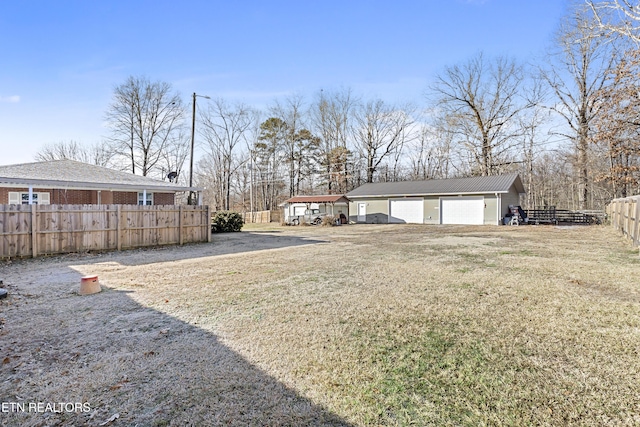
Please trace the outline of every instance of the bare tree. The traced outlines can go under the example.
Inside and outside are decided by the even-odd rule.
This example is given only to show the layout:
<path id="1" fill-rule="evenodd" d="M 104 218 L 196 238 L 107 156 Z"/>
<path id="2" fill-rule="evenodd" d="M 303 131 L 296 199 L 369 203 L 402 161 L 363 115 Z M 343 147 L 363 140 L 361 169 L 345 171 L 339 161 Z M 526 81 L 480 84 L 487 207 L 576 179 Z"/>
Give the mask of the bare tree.
<path id="1" fill-rule="evenodd" d="M 522 157 L 520 172 L 526 188 L 526 199 L 525 204 L 527 208 L 531 209 L 535 207 L 535 193 L 536 189 L 534 171 L 534 167 L 541 154 L 544 153 L 544 147 L 547 143 L 550 135 L 546 130 L 550 121 L 550 110 L 544 106 L 544 100 L 547 96 L 546 90 L 546 86 L 542 80 L 538 77 L 531 79 L 532 83 L 527 89 L 527 97 L 532 107 L 519 117 L 519 126 L 522 131 L 522 144 L 521 149 Z"/>
<path id="2" fill-rule="evenodd" d="M 317 163 L 313 157 L 318 146 L 320 140 L 309 130 L 305 120 L 304 101 L 303 97 L 297 93 L 286 98 L 282 101 L 276 101 L 275 105 L 269 109 L 272 116 L 282 121 L 285 125 L 285 131 L 282 138 L 281 145 L 281 150 L 284 162 L 288 165 L 289 193 L 289 198 L 299 193 L 302 180 L 308 178 L 309 174 L 313 172 L 313 164 Z"/>
<path id="3" fill-rule="evenodd" d="M 221 204 L 215 207 L 229 211 L 231 205 L 231 190 L 234 174 L 241 165 L 237 158 L 238 152 L 243 145 L 247 143 L 248 132 L 256 119 L 254 111 L 247 106 L 241 103 L 230 105 L 222 99 L 216 99 L 210 103 L 206 112 L 202 114 L 203 129 L 202 133 L 208 146 L 208 158 L 205 163 L 208 174 L 208 179 L 213 180 L 218 195 L 216 200 Z"/>
<path id="4" fill-rule="evenodd" d="M 366 162 L 366 182 L 373 182 L 374 175 L 380 164 L 394 154 L 399 154 L 407 139 L 409 129 L 414 121 L 412 117 L 414 109 L 408 106 L 402 109 L 387 104 L 381 99 L 367 101 L 357 109 L 355 115 L 355 136 L 356 144 L 361 156 Z"/>
<path id="5" fill-rule="evenodd" d="M 106 119 L 111 129 L 111 138 L 115 151 L 129 162 L 132 173 L 139 173 L 146 176 L 157 166 L 169 145 L 176 140 L 175 135 L 183 125 L 185 113 L 180 95 L 174 92 L 170 84 L 165 82 L 151 82 L 147 77 L 136 77 L 130 76 L 125 83 L 115 87 L 113 98 L 106 115 Z"/>
<path id="6" fill-rule="evenodd" d="M 408 157 L 410 164 L 409 178 L 413 180 L 441 179 L 449 177 L 450 167 L 452 160 L 451 141 L 448 137 L 449 133 L 439 133 L 437 129 L 427 124 L 422 124 L 418 137 L 414 139 L 409 152 Z"/>
<path id="7" fill-rule="evenodd" d="M 502 166 L 508 163 L 508 158 L 521 136 L 521 130 L 517 125 L 518 115 L 531 106 L 521 93 L 525 76 L 522 67 L 511 60 L 502 57 L 490 62 L 480 54 L 463 64 L 447 67 L 443 73 L 437 77 L 435 84 L 431 88 L 436 99 L 440 120 L 439 127 L 450 133 L 453 143 L 464 147 L 473 159 L 474 173 L 485 176 L 500 172 Z"/>
<path id="8" fill-rule="evenodd" d="M 348 191 L 348 165 L 351 154 L 348 146 L 352 137 L 352 128 L 353 110 L 357 101 L 350 89 L 344 89 L 338 92 L 325 94 L 322 89 L 316 102 L 311 106 L 310 113 L 311 119 L 316 135 L 321 138 L 320 146 L 321 164 L 324 170 L 325 181 L 328 193 Z"/>
<path id="9" fill-rule="evenodd" d="M 538 158 L 534 159 L 532 172 L 533 176 L 534 189 L 531 199 L 529 208 L 536 206 L 540 207 L 561 206 L 571 209 L 577 208 L 578 202 L 576 198 L 575 183 L 573 176 L 572 166 L 574 162 L 572 159 L 575 153 L 563 149 L 543 152 Z"/>
<path id="10" fill-rule="evenodd" d="M 224 184 L 223 177 L 221 172 L 223 168 L 221 158 L 217 157 L 217 153 L 209 153 L 198 160 L 194 173 L 194 182 L 199 186 L 204 187 L 203 195 L 206 203 L 211 206 L 213 211 L 224 210 L 224 203 L 225 199 L 224 192 Z"/>
<path id="11" fill-rule="evenodd" d="M 171 140 L 163 151 L 159 164 L 162 170 L 163 179 L 167 178 L 167 175 L 171 173 L 175 173 L 175 182 L 181 182 L 186 185 L 188 184 L 188 176 L 183 176 L 182 172 L 185 164 L 190 154 L 190 141 L 189 136 L 184 127 L 181 127 L 180 130 L 174 133 Z"/>
<path id="12" fill-rule="evenodd" d="M 521 170 L 526 190 L 526 201 L 525 206 L 530 209 L 535 208 L 534 201 L 535 197 L 534 190 L 534 163 L 542 150 L 539 150 L 540 138 L 541 133 L 540 128 L 546 121 L 546 117 L 542 109 L 536 109 L 527 117 L 522 119 L 521 126 L 523 130 L 522 148 L 523 156 L 523 162 Z"/>
<path id="13" fill-rule="evenodd" d="M 252 169 L 253 165 L 249 157 L 251 153 L 245 153 L 239 160 L 240 166 L 237 170 L 234 188 L 239 198 L 238 204 L 235 205 L 244 212 L 250 211 L 251 213 L 253 206 L 253 173 Z"/>
<path id="14" fill-rule="evenodd" d="M 79 144 L 78 142 L 71 140 L 69 141 L 62 141 L 44 146 L 35 154 L 35 160 L 40 161 L 47 161 L 67 159 L 100 166 L 106 167 L 110 166 L 113 154 L 108 144 L 95 144 L 87 147 Z"/>
<path id="15" fill-rule="evenodd" d="M 595 30 L 593 19 L 585 8 L 576 8 L 571 15 L 561 26 L 557 39 L 558 50 L 552 53 L 549 58 L 549 68 L 541 70 L 541 76 L 555 96 L 556 103 L 550 107 L 567 125 L 567 132 L 557 130 L 556 134 L 564 137 L 573 142 L 573 148 L 576 152 L 575 161 L 575 169 L 579 176 L 578 195 L 580 209 L 587 209 L 592 203 L 589 192 L 591 176 L 588 167 L 590 133 L 593 121 L 600 111 L 599 94 L 609 81 L 609 73 L 616 61 L 615 45 Z"/>
<path id="16" fill-rule="evenodd" d="M 585 0 L 593 15 L 598 29 L 605 34 L 617 34 L 625 37 L 637 44 L 640 44 L 640 6 L 637 1 L 625 0 L 610 0 L 606 1 L 598 0 Z"/>

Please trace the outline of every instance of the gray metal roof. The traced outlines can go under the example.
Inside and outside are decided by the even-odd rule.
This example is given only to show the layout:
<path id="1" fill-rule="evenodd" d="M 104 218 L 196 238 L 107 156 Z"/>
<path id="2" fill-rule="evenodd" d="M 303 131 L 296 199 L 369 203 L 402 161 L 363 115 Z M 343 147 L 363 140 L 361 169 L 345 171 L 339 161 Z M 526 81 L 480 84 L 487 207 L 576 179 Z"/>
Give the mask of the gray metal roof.
<path id="1" fill-rule="evenodd" d="M 290 204 L 295 203 L 348 203 L 349 201 L 344 195 L 340 194 L 335 195 L 303 195 L 295 196 L 285 201 L 285 202 Z"/>
<path id="2" fill-rule="evenodd" d="M 347 198 L 380 197 L 395 197 L 435 195 L 499 193 L 507 193 L 513 185 L 518 193 L 525 193 L 524 188 L 518 174 L 509 174 L 505 175 L 463 178 L 443 179 L 420 181 L 386 182 L 382 183 L 367 183 L 346 194 Z"/>
<path id="3" fill-rule="evenodd" d="M 54 160 L 56 161 L 38 162 L 0 166 L 0 185 L 5 184 L 45 187 L 75 189 L 99 189 L 135 191 L 144 190 L 171 192 L 186 191 L 197 191 L 201 189 L 181 186 L 171 183 L 98 166 L 70 160 Z"/>

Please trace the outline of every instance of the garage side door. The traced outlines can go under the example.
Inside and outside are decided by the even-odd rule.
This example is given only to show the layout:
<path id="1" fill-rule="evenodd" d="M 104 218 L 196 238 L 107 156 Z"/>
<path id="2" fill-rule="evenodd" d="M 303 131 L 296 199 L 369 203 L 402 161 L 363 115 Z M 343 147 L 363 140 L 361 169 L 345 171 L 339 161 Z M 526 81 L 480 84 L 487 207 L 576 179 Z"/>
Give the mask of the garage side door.
<path id="1" fill-rule="evenodd" d="M 424 199 L 390 199 L 390 208 L 389 223 L 416 223 L 421 224 L 425 221 L 423 219 Z"/>
<path id="2" fill-rule="evenodd" d="M 477 197 L 467 197 L 441 198 L 441 224 L 457 224 L 480 225 L 484 224 L 484 198 L 481 196 Z"/>

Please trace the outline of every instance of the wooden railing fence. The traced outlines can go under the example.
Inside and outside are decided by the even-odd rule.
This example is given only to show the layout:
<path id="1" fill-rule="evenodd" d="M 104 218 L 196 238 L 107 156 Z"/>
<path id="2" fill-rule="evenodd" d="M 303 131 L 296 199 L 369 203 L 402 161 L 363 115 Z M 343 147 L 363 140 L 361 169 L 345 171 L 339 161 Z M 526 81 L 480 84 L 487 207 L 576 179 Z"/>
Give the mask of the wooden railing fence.
<path id="1" fill-rule="evenodd" d="M 608 205 L 607 210 L 613 227 L 620 232 L 633 243 L 634 246 L 640 246 L 640 195 L 625 198 L 615 199 Z"/>
<path id="2" fill-rule="evenodd" d="M 530 223 L 538 224 L 539 223 L 547 223 L 556 224 L 560 223 L 581 224 L 599 224 L 603 222 L 605 218 L 605 212 L 600 210 L 585 210 L 575 211 L 563 209 L 557 209 L 553 206 L 544 208 L 525 209 L 528 218 Z"/>
<path id="3" fill-rule="evenodd" d="M 152 246 L 204 242 L 210 241 L 212 235 L 209 206 L 186 206 L 89 205 L 0 205 L 0 259 L 5 258 L 21 257 L 90 251 L 118 250 Z"/>

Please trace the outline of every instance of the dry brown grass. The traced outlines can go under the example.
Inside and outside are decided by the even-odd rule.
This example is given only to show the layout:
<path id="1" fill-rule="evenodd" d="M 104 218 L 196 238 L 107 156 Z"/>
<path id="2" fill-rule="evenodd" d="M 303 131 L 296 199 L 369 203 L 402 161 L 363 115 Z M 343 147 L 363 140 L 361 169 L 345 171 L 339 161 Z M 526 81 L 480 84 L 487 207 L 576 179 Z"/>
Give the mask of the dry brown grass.
<path id="1" fill-rule="evenodd" d="M 214 235 L 212 244 L 106 254 L 21 261 L 2 265 L 0 276 L 9 287 L 10 298 L 0 303 L 0 354 L 6 355 L 0 367 L 0 402 L 89 402 L 93 411 L 85 414 L 0 414 L 2 425 L 98 425 L 118 413 L 113 425 L 640 425 L 640 288 L 637 277 L 639 256 L 609 228 L 402 226 L 287 227 L 251 225 L 238 234 Z M 104 292 L 83 297 L 76 294 L 81 275 L 99 274 Z"/>

